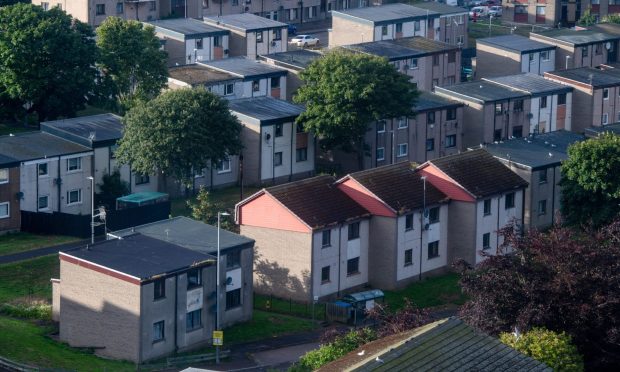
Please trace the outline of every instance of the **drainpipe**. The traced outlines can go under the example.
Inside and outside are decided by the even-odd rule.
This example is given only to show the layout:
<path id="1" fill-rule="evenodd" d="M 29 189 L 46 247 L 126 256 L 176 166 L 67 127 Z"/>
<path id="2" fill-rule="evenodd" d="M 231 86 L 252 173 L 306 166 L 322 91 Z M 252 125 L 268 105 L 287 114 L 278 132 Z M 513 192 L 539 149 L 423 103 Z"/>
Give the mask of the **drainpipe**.
<path id="1" fill-rule="evenodd" d="M 556 171 L 556 167 L 554 167 L 552 168 L 553 172 L 553 177 L 552 192 L 551 215 L 551 219 L 552 225 L 554 224 L 555 210 L 555 197 L 556 183 L 555 178 Z"/>
<path id="2" fill-rule="evenodd" d="M 501 193 L 498 197 L 497 216 L 497 222 L 496 229 L 497 227 L 496 234 L 496 254 L 498 253 L 499 245 L 499 239 L 500 219 L 500 211 Z"/>
<path id="3" fill-rule="evenodd" d="M 36 186 L 36 197 L 35 201 L 36 201 L 35 207 L 35 211 L 38 212 L 39 207 L 38 209 L 39 190 L 39 184 L 38 165 L 40 164 L 36 164 L 35 167 Z"/>
<path id="4" fill-rule="evenodd" d="M 294 150 L 293 144 L 294 136 L 296 141 L 296 126 L 294 121 L 292 122 L 291 123 L 291 136 L 290 147 L 291 151 L 290 158 L 290 171 L 288 179 L 290 183 L 292 181 L 293 171 L 293 163 L 295 159 L 296 161 L 296 155 L 293 150 Z M 306 151 L 307 153 L 307 148 Z"/>
<path id="5" fill-rule="evenodd" d="M 338 281 L 337 294 L 338 298 L 340 296 L 341 286 L 341 242 L 342 228 L 342 224 L 338 229 L 339 234 L 338 235 Z"/>
<path id="6" fill-rule="evenodd" d="M 61 198 L 62 192 L 61 194 L 62 181 L 60 176 L 61 174 L 61 160 L 59 155 L 57 158 L 57 173 L 58 177 L 57 179 L 58 193 L 57 191 L 58 197 L 58 211 L 60 214 L 61 210 Z M 37 203 L 38 205 L 38 201 L 37 199 Z"/>
<path id="7" fill-rule="evenodd" d="M 315 242 L 314 231 L 315 230 L 311 231 L 311 267 L 310 271 L 311 275 L 310 286 L 310 302 L 311 300 L 313 304 L 314 302 L 314 278 L 317 273 L 315 270 L 315 254 L 314 256 L 315 251 L 314 242 Z"/>
<path id="8" fill-rule="evenodd" d="M 423 232 L 425 229 L 424 220 L 425 222 L 426 212 L 426 176 L 422 176 L 421 178 L 423 182 L 423 208 L 420 221 L 421 221 L 420 236 L 420 252 L 419 275 L 419 279 L 421 282 L 422 278 L 422 267 L 423 253 L 422 255 L 423 249 Z"/>
<path id="9" fill-rule="evenodd" d="M 174 312 L 174 349 L 176 353 L 178 350 L 178 333 L 177 329 L 178 319 L 178 274 L 179 273 L 175 274 L 175 291 Z"/>

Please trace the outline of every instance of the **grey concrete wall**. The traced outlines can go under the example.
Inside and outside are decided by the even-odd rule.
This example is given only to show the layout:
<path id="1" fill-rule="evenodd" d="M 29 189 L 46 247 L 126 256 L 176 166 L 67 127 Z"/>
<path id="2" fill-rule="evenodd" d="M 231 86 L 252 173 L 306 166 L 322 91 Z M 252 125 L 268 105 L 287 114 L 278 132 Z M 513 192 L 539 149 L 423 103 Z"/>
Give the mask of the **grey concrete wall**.
<path id="1" fill-rule="evenodd" d="M 451 263 L 458 259 L 463 259 L 471 264 L 476 264 L 476 207 L 475 203 L 465 202 L 452 200 L 450 204 L 450 210 L 448 218 L 448 263 Z"/>
<path id="2" fill-rule="evenodd" d="M 476 80 L 490 77 L 496 77 L 521 73 L 521 54 L 509 52 L 504 50 L 481 44 L 477 44 L 476 49 L 476 65 L 475 78 Z"/>
<path id="3" fill-rule="evenodd" d="M 374 287 L 388 289 L 394 288 L 396 280 L 397 229 L 396 218 L 377 216 L 373 216 L 370 221 L 370 229 L 369 256 L 369 282 Z"/>

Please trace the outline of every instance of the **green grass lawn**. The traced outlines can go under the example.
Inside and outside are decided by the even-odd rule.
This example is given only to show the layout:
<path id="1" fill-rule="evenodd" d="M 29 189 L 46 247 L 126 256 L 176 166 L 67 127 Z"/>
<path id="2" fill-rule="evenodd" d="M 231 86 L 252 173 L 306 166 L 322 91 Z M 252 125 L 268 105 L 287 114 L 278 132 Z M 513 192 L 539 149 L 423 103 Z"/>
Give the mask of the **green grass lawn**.
<path id="1" fill-rule="evenodd" d="M 39 248 L 57 245 L 79 240 L 74 237 L 50 235 L 40 235 L 20 232 L 18 233 L 12 233 L 4 235 L 0 235 L 0 256 L 5 255 L 27 251 Z"/>
<path id="2" fill-rule="evenodd" d="M 81 117 L 85 116 L 96 115 L 100 114 L 109 113 L 110 111 L 108 110 L 93 106 L 87 105 L 84 110 L 78 111 L 76 114 L 77 117 Z"/>
<path id="3" fill-rule="evenodd" d="M 235 186 L 221 189 L 216 189 L 210 192 L 210 197 L 213 203 L 216 204 L 221 205 L 223 209 L 230 210 L 234 210 L 234 205 L 241 200 L 240 187 Z M 189 199 L 185 198 L 179 198 L 171 200 L 171 213 L 173 217 L 180 216 L 186 216 L 191 217 L 191 211 L 187 204 L 187 200 L 195 201 L 195 197 L 190 197 Z M 260 188 L 244 186 L 243 193 L 243 197 L 246 198 L 259 190 Z"/>
<path id="4" fill-rule="evenodd" d="M 403 307 L 405 298 L 411 299 L 417 307 L 426 308 L 444 305 L 461 305 L 467 300 L 466 296 L 462 293 L 458 281 L 461 276 L 453 272 L 442 276 L 432 278 L 424 279 L 420 282 L 414 283 L 403 290 L 399 291 L 385 291 L 385 301 L 393 311 Z"/>
<path id="5" fill-rule="evenodd" d="M 58 254 L 47 256 L 15 263 L 0 265 L 0 304 L 10 302 L 19 298 L 30 296 L 51 301 L 51 278 L 59 278 L 59 265 Z"/>
<path id="6" fill-rule="evenodd" d="M 265 295 L 255 294 L 254 297 L 254 308 L 271 312 L 287 314 L 305 318 L 312 318 L 312 304 L 306 303 L 300 303 L 277 298 Z M 325 304 L 316 304 L 314 310 L 314 319 L 321 321 L 325 319 Z"/>

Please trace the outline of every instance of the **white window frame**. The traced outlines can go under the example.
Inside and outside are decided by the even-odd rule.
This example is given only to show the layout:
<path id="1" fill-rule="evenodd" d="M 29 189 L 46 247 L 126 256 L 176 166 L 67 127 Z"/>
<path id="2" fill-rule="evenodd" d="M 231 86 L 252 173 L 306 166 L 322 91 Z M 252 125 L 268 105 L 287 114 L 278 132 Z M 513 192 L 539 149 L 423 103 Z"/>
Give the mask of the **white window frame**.
<path id="1" fill-rule="evenodd" d="M 609 88 L 604 88 L 603 91 L 603 99 L 605 100 L 609 100 Z"/>
<path id="2" fill-rule="evenodd" d="M 38 163 L 36 164 L 37 168 L 37 174 L 39 178 L 48 177 L 49 177 L 49 163 L 45 162 L 41 162 L 43 163 Z M 45 163 L 46 169 L 46 173 L 44 174 L 39 174 L 39 170 L 41 165 L 44 165 Z"/>
<path id="3" fill-rule="evenodd" d="M 82 190 L 80 189 L 71 189 L 73 190 L 68 190 L 66 195 L 67 199 L 66 200 L 66 204 L 67 206 L 81 204 L 82 202 Z M 72 202 L 70 202 L 71 198 L 70 199 L 70 194 L 74 192 L 77 192 L 78 194 L 78 201 Z"/>
<path id="4" fill-rule="evenodd" d="M 549 61 L 550 59 L 550 51 L 546 50 L 548 51 L 542 51 L 540 52 L 542 61 Z M 546 57 L 542 57 L 544 56 L 546 55 Z"/>
<path id="5" fill-rule="evenodd" d="M 396 120 L 398 120 L 398 129 L 404 129 L 408 128 L 408 121 L 406 117 L 402 117 Z"/>
<path id="6" fill-rule="evenodd" d="M 82 161 L 81 157 L 72 157 L 74 158 L 70 158 L 66 159 L 66 169 L 67 173 L 73 173 L 82 171 Z M 70 163 L 75 160 L 76 162 L 77 160 L 77 167 L 74 169 L 70 169 L 71 167 Z"/>
<path id="7" fill-rule="evenodd" d="M 9 168 L 0 168 L 0 184 L 4 184 L 9 183 Z M 4 172 L 5 176 L 1 176 Z"/>
<path id="8" fill-rule="evenodd" d="M 217 172 L 218 174 L 231 173 L 232 171 L 231 167 L 231 163 L 230 158 L 227 158 L 220 161 L 217 166 Z"/>
<path id="9" fill-rule="evenodd" d="M 234 83 L 227 83 L 229 84 L 224 84 L 224 94 L 225 96 L 234 95 Z M 230 93 L 228 90 L 229 85 L 231 88 Z"/>
<path id="10" fill-rule="evenodd" d="M 603 113 L 602 118 L 602 123 L 603 125 L 607 125 L 608 123 L 608 113 Z"/>
<path id="11" fill-rule="evenodd" d="M 7 210 L 7 214 L 5 215 L 1 215 L 0 213 L 0 219 L 10 218 L 10 202 L 1 202 L 0 204 L 0 208 L 1 207 L 5 205 L 6 205 Z"/>
<path id="12" fill-rule="evenodd" d="M 383 120 L 381 120 L 377 122 L 377 133 L 385 133 L 386 129 L 386 122 Z M 378 128 L 381 126 L 381 129 Z"/>
<path id="13" fill-rule="evenodd" d="M 45 211 L 49 210 L 49 195 L 39 195 L 37 199 L 37 210 L 40 211 Z M 46 198 L 46 206 L 42 208 L 40 206 L 40 199 L 42 198 Z"/>
<path id="14" fill-rule="evenodd" d="M 376 159 L 377 161 L 381 161 L 385 160 L 385 148 L 383 147 L 378 147 L 376 150 Z M 381 151 L 382 155 L 383 156 L 379 157 L 379 151 Z"/>
<path id="15" fill-rule="evenodd" d="M 397 157 L 403 157 L 408 155 L 408 143 L 402 143 L 397 145 Z M 404 152 L 401 152 L 401 148 L 404 148 Z"/>

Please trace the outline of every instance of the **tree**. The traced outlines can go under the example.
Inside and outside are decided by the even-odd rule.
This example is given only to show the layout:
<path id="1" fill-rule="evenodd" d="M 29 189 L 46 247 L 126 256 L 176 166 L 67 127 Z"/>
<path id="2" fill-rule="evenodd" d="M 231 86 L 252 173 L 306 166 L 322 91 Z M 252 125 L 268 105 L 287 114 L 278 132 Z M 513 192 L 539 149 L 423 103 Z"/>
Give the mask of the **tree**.
<path id="1" fill-rule="evenodd" d="M 588 9 L 584 11 L 581 17 L 578 21 L 579 26 L 590 26 L 596 24 L 596 16 L 591 13 L 591 7 L 588 8 Z"/>
<path id="2" fill-rule="evenodd" d="M 120 141 L 117 156 L 120 162 L 131 164 L 134 171 L 149 175 L 158 169 L 165 176 L 172 176 L 187 186 L 191 185 L 193 171 L 208 168 L 210 163 L 216 164 L 230 155 L 238 154 L 242 147 L 240 139 L 241 123 L 229 112 L 227 101 L 203 89 L 181 89 L 166 92 L 151 101 L 138 103 L 123 119 L 125 126 L 123 137 Z"/>
<path id="3" fill-rule="evenodd" d="M 573 225 L 591 223 L 595 226 L 601 226 L 614 218 L 620 211 L 620 137 L 610 133 L 606 133 L 597 138 L 591 139 L 571 145 L 568 150 L 568 158 L 562 165 L 563 178 L 561 182 L 562 190 L 562 200 L 561 205 L 562 213 L 566 223 Z"/>
<path id="4" fill-rule="evenodd" d="M 573 344 L 570 336 L 563 332 L 558 333 L 541 328 L 535 328 L 523 334 L 509 333 L 508 332 L 500 334 L 500 340 L 505 344 L 532 358 L 544 363 L 555 371 L 580 372 L 584 370 L 583 358 Z"/>
<path id="5" fill-rule="evenodd" d="M 522 236 L 517 228 L 507 227 L 501 232 L 505 239 L 501 249 L 512 247 L 515 254 L 489 257 L 474 269 L 461 265 L 463 276 L 460 284 L 470 299 L 461 309 L 461 316 L 469 324 L 490 334 L 512 331 L 515 326 L 524 331 L 534 327 L 541 327 L 570 335 L 590 368 L 604 369 L 620 363 L 620 220 L 596 230 L 580 230 L 559 226 L 555 226 L 547 232 L 532 231 Z"/>
<path id="6" fill-rule="evenodd" d="M 414 84 L 409 82 L 409 77 L 400 73 L 385 59 L 379 57 L 336 50 L 313 62 L 306 70 L 301 73 L 301 78 L 305 84 L 301 86 L 294 98 L 295 102 L 306 104 L 306 109 L 296 120 L 303 124 L 306 130 L 313 132 L 324 139 L 323 145 L 328 148 L 340 147 L 346 151 L 356 150 L 360 167 L 363 167 L 365 143 L 364 137 L 371 122 L 386 118 L 393 118 L 414 115 L 413 108 L 418 94 Z"/>
<path id="7" fill-rule="evenodd" d="M 105 205 L 110 209 L 116 209 L 116 198 L 129 194 L 129 187 L 128 183 L 122 180 L 119 170 L 115 170 L 113 173 L 104 175 L 102 178 L 102 182 L 99 186 L 101 191 L 98 195 L 99 202 Z"/>
<path id="8" fill-rule="evenodd" d="M 226 207 L 221 203 L 216 203 L 211 199 L 209 191 L 202 185 L 194 203 L 188 199 L 187 204 L 191 210 L 192 217 L 195 219 L 211 225 L 217 225 L 217 220 L 218 212 L 225 211 Z M 231 231 L 237 232 L 238 228 L 229 218 L 221 218 L 220 223 L 222 228 Z M 232 211 L 227 211 L 232 214 Z"/>
<path id="9" fill-rule="evenodd" d="M 132 20 L 126 21 L 117 17 L 108 17 L 97 29 L 97 45 L 100 52 L 98 66 L 102 72 L 101 83 L 101 94 L 104 100 L 111 98 L 113 99 L 112 105 L 122 113 L 132 107 L 137 99 L 151 99 L 158 95 L 167 82 L 167 53 L 161 50 L 161 44 L 152 26 L 145 26 L 140 22 Z"/>
<path id="10" fill-rule="evenodd" d="M 74 116 L 77 111 L 83 108 L 93 91 L 96 74 L 95 64 L 96 48 L 90 26 L 72 18 L 57 7 L 45 11 L 40 7 L 22 3 L 0 8 L 0 91 L 10 99 L 17 100 L 31 112 L 37 113 L 40 120 L 57 118 L 61 116 Z"/>
<path id="11" fill-rule="evenodd" d="M 369 311 L 368 317 L 378 323 L 377 332 L 379 338 L 386 337 L 390 335 L 399 333 L 422 326 L 431 322 L 432 320 L 427 310 L 416 307 L 408 298 L 405 298 L 405 302 L 404 307 L 395 312 L 390 311 L 387 304 L 384 305 L 376 303 L 374 308 Z"/>

